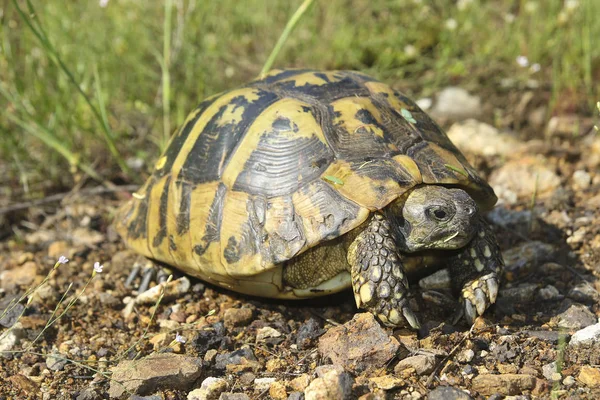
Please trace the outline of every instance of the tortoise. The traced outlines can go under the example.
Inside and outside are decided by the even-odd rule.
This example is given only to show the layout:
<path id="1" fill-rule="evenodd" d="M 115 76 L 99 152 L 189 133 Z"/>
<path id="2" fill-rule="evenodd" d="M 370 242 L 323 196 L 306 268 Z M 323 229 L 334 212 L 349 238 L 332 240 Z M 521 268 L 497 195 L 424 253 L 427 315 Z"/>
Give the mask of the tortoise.
<path id="1" fill-rule="evenodd" d="M 242 87 L 207 98 L 187 118 L 156 163 L 152 175 L 119 211 L 115 227 L 128 246 L 144 256 L 170 265 L 200 279 L 242 293 L 274 298 L 301 299 L 330 294 L 352 286 L 357 306 L 375 314 L 384 325 L 421 327 L 408 301 L 409 281 L 444 267 L 449 269 L 453 287 L 460 295 L 463 310 L 469 322 L 484 312 L 497 296 L 502 259 L 494 234 L 481 215 L 498 201 L 492 188 L 479 176 L 438 125 L 405 95 L 362 73 L 351 71 L 277 70 Z"/>

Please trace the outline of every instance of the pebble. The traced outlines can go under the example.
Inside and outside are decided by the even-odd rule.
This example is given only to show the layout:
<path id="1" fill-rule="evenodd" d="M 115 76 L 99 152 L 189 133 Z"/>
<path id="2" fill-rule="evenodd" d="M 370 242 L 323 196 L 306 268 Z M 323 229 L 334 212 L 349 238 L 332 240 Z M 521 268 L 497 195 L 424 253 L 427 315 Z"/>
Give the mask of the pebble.
<path id="1" fill-rule="evenodd" d="M 581 366 L 580 372 L 578 376 L 578 380 L 585 385 L 589 387 L 600 387 L 600 369 L 588 366 Z"/>
<path id="2" fill-rule="evenodd" d="M 249 396 L 243 393 L 222 393 L 219 398 L 219 400 L 250 400 Z"/>
<path id="3" fill-rule="evenodd" d="M 57 261 L 61 256 L 65 256 L 69 258 L 69 251 L 70 245 L 65 241 L 55 241 L 50 244 L 48 248 L 48 256 L 52 259 Z"/>
<path id="4" fill-rule="evenodd" d="M 301 325 L 298 329 L 296 337 L 296 344 L 300 350 L 306 349 L 312 346 L 315 339 L 319 338 L 325 332 L 317 320 L 313 318 L 311 318 Z"/>
<path id="5" fill-rule="evenodd" d="M 560 293 L 557 288 L 552 285 L 547 285 L 546 287 L 542 288 L 538 291 L 538 294 L 539 298 L 545 301 L 559 300 L 563 298 L 564 298 L 564 296 L 560 294 Z"/>
<path id="6" fill-rule="evenodd" d="M 400 378 L 396 377 L 392 375 L 383 375 L 385 376 L 375 377 L 369 378 L 369 381 L 376 387 L 382 390 L 391 390 L 405 385 L 406 384 L 404 380 Z"/>
<path id="7" fill-rule="evenodd" d="M 268 377 L 264 378 L 256 378 L 254 381 L 254 389 L 257 391 L 261 392 L 265 391 L 269 389 L 272 383 L 276 381 L 276 378 Z"/>
<path id="8" fill-rule="evenodd" d="M 395 366 L 394 371 L 395 374 L 399 375 L 402 371 L 412 367 L 418 375 L 422 375 L 431 373 L 435 367 L 436 363 L 435 356 L 432 354 L 418 354 L 418 355 L 407 357 L 402 360 Z"/>
<path id="9" fill-rule="evenodd" d="M 260 342 L 266 340 L 264 339 L 281 337 L 282 336 L 281 332 L 280 332 L 273 328 L 268 326 L 267 326 L 257 330 L 256 337 L 256 342 Z"/>
<path id="10" fill-rule="evenodd" d="M 600 342 L 600 322 L 595 324 L 591 325 L 579 330 L 573 334 L 569 343 L 569 346 L 593 344 L 596 344 Z"/>
<path id="11" fill-rule="evenodd" d="M 419 281 L 419 285 L 423 290 L 427 290 L 446 289 L 451 287 L 451 280 L 449 271 L 446 267 L 430 275 L 425 277 Z"/>
<path id="12" fill-rule="evenodd" d="M 568 387 L 571 386 L 576 382 L 574 377 L 569 375 L 564 378 L 562 382 L 563 384 L 564 385 Z"/>
<path id="13" fill-rule="evenodd" d="M 533 331 L 529 330 L 531 331 L 526 331 L 527 335 L 550 343 L 551 344 L 558 344 L 561 336 L 564 336 L 567 341 L 568 339 L 568 335 L 555 331 L 547 331 L 543 330 L 537 331 Z"/>
<path id="14" fill-rule="evenodd" d="M 556 365 L 556 361 L 549 363 L 542 366 L 542 375 L 547 379 L 551 381 L 556 381 L 561 379 L 561 375 L 557 372 Z"/>
<path id="15" fill-rule="evenodd" d="M 583 170 L 578 170 L 573 173 L 572 177 L 575 187 L 584 190 L 589 188 L 591 184 L 592 178 L 590 174 L 587 171 Z"/>
<path id="16" fill-rule="evenodd" d="M 243 308 L 235 309 L 237 308 L 232 308 L 225 311 L 224 316 L 224 326 L 230 330 L 236 327 L 247 326 L 252 320 L 253 315 L 253 311 L 249 308 Z"/>
<path id="17" fill-rule="evenodd" d="M 247 347 L 244 347 L 240 349 L 232 352 L 222 354 L 218 354 L 215 358 L 215 368 L 220 370 L 224 370 L 230 365 L 239 365 L 241 366 L 246 365 L 253 369 L 256 367 L 257 361 L 255 356 L 251 349 Z"/>
<path id="18" fill-rule="evenodd" d="M 472 400 L 472 397 L 463 391 L 459 389 L 448 386 L 439 386 L 431 391 L 428 395 L 428 400 Z"/>
<path id="19" fill-rule="evenodd" d="M 542 198 L 552 193 L 561 183 L 560 177 L 556 174 L 549 161 L 542 157 L 524 156 L 513 160 L 508 161 L 499 168 L 493 171 L 489 178 L 489 182 L 494 188 L 498 197 L 510 204 L 514 204 L 520 199 L 530 199 L 535 191 L 537 198 Z"/>
<path id="20" fill-rule="evenodd" d="M 509 287 L 501 289 L 499 293 L 499 299 L 504 300 L 502 301 L 508 300 L 510 303 L 515 304 L 526 302 L 530 302 L 534 300 L 535 294 L 538 288 L 537 284 L 529 283 L 522 283 L 515 287 Z"/>
<path id="21" fill-rule="evenodd" d="M 473 378 L 472 383 L 472 389 L 483 395 L 492 395 L 497 393 L 503 395 L 517 395 L 526 390 L 530 390 L 534 388 L 536 384 L 536 379 L 534 376 L 522 374 L 505 374 L 501 375 L 487 374 L 482 374 Z"/>
<path id="22" fill-rule="evenodd" d="M 447 135 L 454 144 L 463 151 L 473 154 L 480 154 L 488 157 L 493 156 L 510 156 L 514 154 L 522 144 L 512 135 L 505 133 L 501 133 L 494 127 L 485 123 L 472 119 L 453 124 L 448 130 Z"/>
<path id="23" fill-rule="evenodd" d="M 2 316 L 0 319 L 0 325 L 7 328 L 11 326 L 17 322 L 26 307 L 20 303 L 15 303 L 10 305 L 10 309 L 6 312 L 6 307 L 10 304 L 10 300 L 0 305 L 0 316 Z"/>
<path id="24" fill-rule="evenodd" d="M 168 283 L 166 282 L 161 283 L 139 294 L 135 299 L 135 304 L 154 304 L 161 295 L 163 291 L 163 287 L 165 288 L 163 301 L 170 299 L 178 298 L 189 291 L 191 285 L 189 279 L 185 276 Z"/>
<path id="25" fill-rule="evenodd" d="M 304 393 L 300 392 L 293 392 L 288 396 L 288 400 L 305 400 L 305 398 Z"/>
<path id="26" fill-rule="evenodd" d="M 478 117 L 482 112 L 481 100 L 478 96 L 474 96 L 464 89 L 457 87 L 447 87 L 438 93 L 436 100 L 430 112 L 433 118 L 444 118 L 454 120 L 464 120 L 470 118 Z"/>
<path id="27" fill-rule="evenodd" d="M 287 399 L 287 392 L 284 384 L 278 381 L 272 382 L 269 388 L 269 394 L 272 399 L 279 400 L 283 400 Z"/>
<path id="28" fill-rule="evenodd" d="M 231 338 L 226 334 L 226 330 L 222 322 L 217 322 L 200 330 L 194 338 L 193 337 L 192 344 L 198 353 L 205 354 L 210 349 L 226 348 L 231 342 Z"/>
<path id="29" fill-rule="evenodd" d="M 190 392 L 187 397 L 188 400 L 218 400 L 220 395 L 227 390 L 228 385 L 226 380 L 222 378 L 208 377 L 201 382 L 201 387 Z"/>
<path id="30" fill-rule="evenodd" d="M 568 309 L 557 316 L 558 322 L 558 326 L 562 328 L 579 330 L 594 324 L 597 322 L 596 316 L 589 310 L 587 306 L 576 303 L 571 305 Z"/>
<path id="31" fill-rule="evenodd" d="M 91 387 L 88 387 L 83 390 L 77 395 L 76 400 L 100 400 L 103 398 L 102 395 L 97 392 L 95 388 Z"/>
<path id="32" fill-rule="evenodd" d="M 298 376 L 290 381 L 289 385 L 294 391 L 303 392 L 309 384 L 310 382 L 310 375 L 309 375 L 305 373 L 303 374 Z"/>
<path id="33" fill-rule="evenodd" d="M 343 366 L 347 371 L 360 372 L 372 368 L 378 368 L 382 367 L 395 356 L 399 348 L 399 343 L 394 337 L 390 337 L 375 319 L 371 313 L 358 313 L 348 322 L 341 326 L 337 326 L 330 329 L 320 338 L 318 346 L 319 353 L 324 357 L 328 358 L 335 364 Z"/>
<path id="34" fill-rule="evenodd" d="M 555 250 L 552 245 L 538 241 L 530 241 L 503 251 L 502 255 L 505 263 L 505 273 L 509 282 L 520 276 L 528 275 L 533 269 L 546 262 L 554 259 Z"/>
<path id="35" fill-rule="evenodd" d="M 52 352 L 52 353 L 46 356 L 46 360 L 45 360 L 47 368 L 53 371 L 59 371 L 63 369 L 69 361 L 66 358 L 66 356 L 56 352 Z"/>
<path id="36" fill-rule="evenodd" d="M 37 265 L 34 261 L 29 261 L 21 266 L 8 270 L 0 272 L 0 288 L 7 290 L 9 290 L 17 286 L 28 286 L 32 284 L 36 276 L 37 272 Z"/>
<path id="37" fill-rule="evenodd" d="M 466 349 L 457 355 L 457 361 L 461 362 L 462 363 L 468 363 L 472 361 L 475 355 L 475 352 L 471 349 Z"/>
<path id="38" fill-rule="evenodd" d="M 581 283 L 573 287 L 568 293 L 568 297 L 576 301 L 583 302 L 592 302 L 596 301 L 598 297 L 598 293 L 589 283 L 585 282 L 586 283 Z"/>
<path id="39" fill-rule="evenodd" d="M 122 361 L 116 366 L 112 368 L 112 378 L 108 393 L 111 398 L 122 397 L 126 391 L 141 395 L 145 395 L 153 393 L 160 389 L 166 388 L 182 390 L 188 390 L 200 376 L 202 372 L 202 361 L 198 358 L 169 353 L 155 353 L 134 361 L 128 360 Z"/>
<path id="40" fill-rule="evenodd" d="M 350 398 L 351 396 L 353 381 L 352 377 L 346 372 L 340 372 L 339 370 L 333 369 L 326 373 L 321 377 L 314 379 L 304 391 L 305 399 L 308 400 L 344 400 Z"/>

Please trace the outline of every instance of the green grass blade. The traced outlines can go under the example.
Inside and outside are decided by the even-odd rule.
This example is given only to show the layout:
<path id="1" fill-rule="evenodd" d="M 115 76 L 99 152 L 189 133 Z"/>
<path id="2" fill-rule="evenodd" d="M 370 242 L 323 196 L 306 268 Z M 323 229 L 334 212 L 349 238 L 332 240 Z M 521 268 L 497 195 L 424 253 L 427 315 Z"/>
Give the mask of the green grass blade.
<path id="1" fill-rule="evenodd" d="M 29 18 L 20 7 L 17 0 L 12 1 L 18 13 L 21 18 L 32 32 L 38 39 L 42 45 L 42 47 L 52 61 L 59 66 L 60 70 L 65 74 L 70 82 L 82 96 L 96 118 L 100 124 L 102 128 L 103 137 L 109 150 L 123 172 L 128 176 L 131 171 L 121 156 L 114 142 L 112 131 L 101 115 L 100 111 L 95 107 L 90 98 L 83 90 L 68 67 L 64 63 L 45 33 L 41 26 L 41 22 L 37 19 L 35 9 L 30 0 L 26 0 L 30 15 Z M 37 28 L 32 24 L 32 20 L 36 21 Z"/>
<path id="2" fill-rule="evenodd" d="M 268 73 L 272 66 L 275 60 L 287 39 L 304 14 L 310 7 L 315 0 L 305 0 L 296 11 L 292 16 L 286 25 L 275 46 L 269 56 L 262 69 L 260 73 L 261 78 Z"/>
<path id="3" fill-rule="evenodd" d="M 164 150 L 169 140 L 171 131 L 170 124 L 170 71 L 169 73 L 171 52 L 172 8 L 173 7 L 172 0 L 167 0 L 165 3 L 165 14 L 163 24 L 163 53 L 161 66 L 162 70 L 162 100 L 163 122 L 163 133 L 162 138 L 160 141 L 160 148 L 161 152 Z"/>

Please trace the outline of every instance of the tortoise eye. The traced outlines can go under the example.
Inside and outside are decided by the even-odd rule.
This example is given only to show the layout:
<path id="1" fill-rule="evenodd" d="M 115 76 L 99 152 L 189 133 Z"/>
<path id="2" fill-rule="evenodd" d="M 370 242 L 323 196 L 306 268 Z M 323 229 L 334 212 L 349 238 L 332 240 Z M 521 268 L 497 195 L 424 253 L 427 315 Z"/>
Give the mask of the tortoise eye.
<path id="1" fill-rule="evenodd" d="M 431 219 L 439 221 L 444 221 L 448 220 L 450 216 L 450 212 L 448 212 L 445 208 L 438 206 L 434 206 L 436 207 L 431 207 L 426 210 L 426 213 L 430 218 Z"/>

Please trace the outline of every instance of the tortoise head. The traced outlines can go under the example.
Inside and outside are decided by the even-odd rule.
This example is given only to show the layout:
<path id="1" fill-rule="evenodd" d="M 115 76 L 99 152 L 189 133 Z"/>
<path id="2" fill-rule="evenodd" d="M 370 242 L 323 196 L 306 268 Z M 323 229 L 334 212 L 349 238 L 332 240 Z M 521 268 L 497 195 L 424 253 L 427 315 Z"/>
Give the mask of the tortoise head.
<path id="1" fill-rule="evenodd" d="M 416 188 L 409 193 L 402 203 L 394 204 L 390 209 L 396 222 L 396 231 L 400 236 L 399 245 L 405 252 L 413 252 L 430 249 L 450 250 L 461 248 L 468 244 L 477 232 L 479 213 L 476 202 L 465 191 L 461 189 L 432 185 L 425 185 Z"/>

